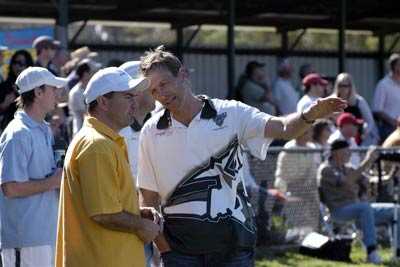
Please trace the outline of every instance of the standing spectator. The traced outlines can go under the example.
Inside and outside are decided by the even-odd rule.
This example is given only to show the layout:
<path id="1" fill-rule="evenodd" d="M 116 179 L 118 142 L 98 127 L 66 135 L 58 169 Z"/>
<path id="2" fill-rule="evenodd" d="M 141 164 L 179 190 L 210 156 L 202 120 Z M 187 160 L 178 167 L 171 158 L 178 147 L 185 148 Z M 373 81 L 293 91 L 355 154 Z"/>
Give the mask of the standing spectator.
<path id="1" fill-rule="evenodd" d="M 0 45 L 0 83 L 4 81 L 4 77 L 2 71 L 3 66 L 4 62 L 4 53 L 9 49 L 5 46 Z"/>
<path id="2" fill-rule="evenodd" d="M 355 138 L 358 132 L 358 128 L 363 124 L 362 120 L 358 119 L 350 113 L 344 112 L 337 117 L 336 122 L 337 127 L 336 131 L 332 133 L 328 140 L 328 143 L 331 144 L 336 140 L 343 140 L 347 141 L 350 145 L 350 149 L 357 149 L 358 147 L 357 142 L 356 144 Z M 358 167 L 360 161 L 360 157 L 358 152 L 353 151 L 350 158 L 350 162 L 354 167 Z"/>
<path id="3" fill-rule="evenodd" d="M 377 85 L 373 101 L 373 109 L 374 113 L 378 119 L 377 121 L 381 139 L 384 140 L 396 127 L 396 120 L 400 115 L 400 59 L 400 54 L 392 54 L 389 59 L 388 63 L 390 68 L 390 73 L 385 76 Z"/>
<path id="4" fill-rule="evenodd" d="M 302 94 L 304 93 L 303 88 L 303 84 L 302 82 L 305 77 L 309 74 L 314 73 L 315 71 L 314 67 L 309 63 L 303 63 L 299 68 L 299 73 L 298 71 L 299 79 L 300 82 L 296 90 L 298 94 Z"/>
<path id="5" fill-rule="evenodd" d="M 64 87 L 67 81 L 54 76 L 46 69 L 38 67 L 30 67 L 19 74 L 16 83 L 20 96 L 18 104 L 23 109 L 17 112 L 14 118 L 7 127 L 0 138 L 0 181 L 2 190 L 0 194 L 0 204 L 1 232 L 0 236 L 2 267 L 9 267 L 18 265 L 35 267 L 39 266 L 48 267 L 53 266 L 54 250 L 57 222 L 58 196 L 58 189 L 60 185 L 62 169 L 56 167 L 52 145 L 53 137 L 50 128 L 44 120 L 46 115 L 55 108 L 57 100 L 56 87 Z"/>
<path id="6" fill-rule="evenodd" d="M 301 114 L 294 114 L 283 118 L 273 117 L 254 108 L 236 101 L 213 99 L 193 95 L 188 72 L 176 56 L 159 47 L 153 51 L 147 52 L 141 61 L 141 72 L 152 81 L 149 90 L 154 98 L 164 106 L 165 110 L 158 113 L 147 121 L 140 135 L 138 172 L 138 182 L 145 206 L 157 207 L 161 204 L 165 221 L 163 234 L 155 240 L 165 267 L 178 266 L 240 266 L 245 267 L 254 265 L 254 249 L 256 230 L 246 192 L 240 189 L 244 187 L 242 164 L 243 157 L 242 147 L 248 148 L 254 155 L 265 158 L 267 148 L 273 138 L 291 139 L 301 134 L 312 125 L 310 121 L 344 108 L 344 102 L 336 98 L 325 99 Z"/>
<path id="7" fill-rule="evenodd" d="M 17 50 L 11 57 L 9 66 L 8 67 L 8 75 L 5 81 L 0 84 L 0 112 L 1 116 L 0 125 L 0 130 L 3 131 L 11 120 L 14 118 L 14 113 L 16 112 L 17 108 L 15 101 L 18 95 L 17 91 L 15 87 L 15 82 L 19 74 L 25 69 L 30 66 L 33 66 L 33 60 L 29 52 L 25 50 Z"/>
<path id="8" fill-rule="evenodd" d="M 48 69 L 52 71 L 50 67 L 51 60 L 54 58 L 56 51 L 60 46 L 60 42 L 53 39 L 52 37 L 48 36 L 38 36 L 33 42 L 32 47 L 36 50 L 36 54 L 37 58 L 35 64 L 34 62 L 34 66 L 43 67 Z"/>
<path id="9" fill-rule="evenodd" d="M 379 143 L 379 134 L 372 113 L 368 104 L 364 98 L 357 93 L 352 76 L 347 73 L 342 73 L 337 76 L 334 87 L 334 96 L 339 97 L 348 102 L 348 106 L 344 111 L 353 114 L 356 118 L 361 119 L 366 123 L 366 127 L 360 126 L 359 131 L 362 146 L 375 145 Z"/>
<path id="10" fill-rule="evenodd" d="M 141 215 L 155 220 L 156 212 L 151 209 L 140 210 L 135 185 L 130 171 L 125 141 L 118 133 L 121 129 L 131 124 L 136 106 L 134 99 L 136 90 L 146 89 L 149 83 L 145 78 L 133 79 L 125 72 L 115 67 L 100 70 L 91 78 L 84 93 L 89 115 L 85 120 L 83 127 L 73 139 L 68 149 L 65 160 L 61 194 L 56 256 L 56 267 L 66 266 L 71 267 L 92 266 L 141 267 L 145 265 L 143 243 L 150 243 L 158 234 L 161 228 L 150 219 L 142 218 Z"/>
<path id="11" fill-rule="evenodd" d="M 297 103 L 299 99 L 299 95 L 294 88 L 292 84 L 291 79 L 293 68 L 291 64 L 288 59 L 284 59 L 278 66 L 278 77 L 274 85 L 273 91 L 275 98 L 276 103 L 281 114 L 281 115 L 285 115 L 296 112 Z"/>
<path id="12" fill-rule="evenodd" d="M 322 78 L 318 73 L 312 73 L 310 74 L 309 74 L 302 80 L 304 96 L 301 98 L 297 104 L 297 112 L 301 112 L 305 110 L 314 102 L 318 99 L 324 97 L 324 91 L 326 84 L 327 86 L 327 81 L 323 79 Z"/>
<path id="13" fill-rule="evenodd" d="M 237 89 L 240 96 L 240 100 L 246 104 L 257 108 L 261 111 L 272 115 L 276 115 L 277 111 L 272 99 L 272 92 L 268 84 L 267 76 L 264 69 L 265 64 L 260 63 L 256 61 L 250 61 L 247 65 L 244 75 L 241 78 Z"/>
<path id="14" fill-rule="evenodd" d="M 90 79 L 95 72 L 101 68 L 101 64 L 89 59 L 83 59 L 78 65 L 76 70 L 76 74 L 80 81 L 71 89 L 69 93 L 68 104 L 69 110 L 72 116 L 72 132 L 73 136 L 79 131 L 82 126 L 83 122 L 87 109 L 84 99 L 84 91 Z"/>

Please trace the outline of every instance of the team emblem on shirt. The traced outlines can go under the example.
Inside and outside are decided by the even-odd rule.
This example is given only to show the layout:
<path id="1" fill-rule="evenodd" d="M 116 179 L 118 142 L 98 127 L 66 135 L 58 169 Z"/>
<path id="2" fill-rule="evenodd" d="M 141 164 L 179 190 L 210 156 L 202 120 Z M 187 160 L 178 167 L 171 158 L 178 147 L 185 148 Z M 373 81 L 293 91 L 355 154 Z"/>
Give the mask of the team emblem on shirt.
<path id="1" fill-rule="evenodd" d="M 228 113 L 224 112 L 223 113 L 216 115 L 213 119 L 217 126 L 222 126 L 222 125 L 224 121 L 227 116 L 227 114 Z"/>

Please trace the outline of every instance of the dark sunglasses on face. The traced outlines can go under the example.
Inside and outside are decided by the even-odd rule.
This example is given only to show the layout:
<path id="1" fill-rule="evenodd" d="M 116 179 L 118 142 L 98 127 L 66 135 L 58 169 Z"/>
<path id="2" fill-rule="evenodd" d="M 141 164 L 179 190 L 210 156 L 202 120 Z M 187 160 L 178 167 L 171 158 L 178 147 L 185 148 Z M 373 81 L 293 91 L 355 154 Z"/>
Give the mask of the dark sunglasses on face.
<path id="1" fill-rule="evenodd" d="M 338 84 L 338 87 L 342 87 L 343 88 L 348 87 L 352 87 L 352 85 L 350 84 Z"/>
<path id="2" fill-rule="evenodd" d="M 12 64 L 22 67 L 26 67 L 28 65 L 24 62 L 20 61 L 16 61 Z"/>

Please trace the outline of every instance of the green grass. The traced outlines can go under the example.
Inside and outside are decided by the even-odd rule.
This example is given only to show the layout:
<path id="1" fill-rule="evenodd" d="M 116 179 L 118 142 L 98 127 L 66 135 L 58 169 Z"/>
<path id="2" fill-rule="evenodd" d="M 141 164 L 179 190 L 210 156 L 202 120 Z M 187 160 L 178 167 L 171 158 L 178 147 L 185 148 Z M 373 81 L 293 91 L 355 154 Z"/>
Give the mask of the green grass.
<path id="1" fill-rule="evenodd" d="M 282 267 L 286 266 L 293 267 L 343 267 L 347 266 L 362 267 L 372 267 L 379 266 L 400 267 L 400 261 L 396 262 L 392 262 L 391 259 L 392 254 L 390 248 L 380 249 L 380 254 L 383 261 L 383 265 L 374 265 L 366 263 L 366 255 L 364 251 L 359 244 L 353 245 L 351 256 L 352 263 L 346 263 L 334 261 L 323 260 L 315 258 L 302 255 L 296 252 L 285 252 L 277 253 L 273 255 L 268 248 L 258 248 L 256 255 L 257 260 L 256 263 L 256 267 Z"/>

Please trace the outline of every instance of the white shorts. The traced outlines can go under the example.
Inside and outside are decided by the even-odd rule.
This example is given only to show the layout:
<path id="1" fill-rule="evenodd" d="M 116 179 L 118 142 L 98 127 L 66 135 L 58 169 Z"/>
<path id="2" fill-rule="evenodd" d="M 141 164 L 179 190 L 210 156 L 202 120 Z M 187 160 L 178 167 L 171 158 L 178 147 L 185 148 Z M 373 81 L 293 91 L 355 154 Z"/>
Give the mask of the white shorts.
<path id="1" fill-rule="evenodd" d="M 46 245 L 47 246 L 41 246 L 27 247 L 16 249 L 2 249 L 1 252 L 2 267 L 54 267 L 54 247 Z"/>

